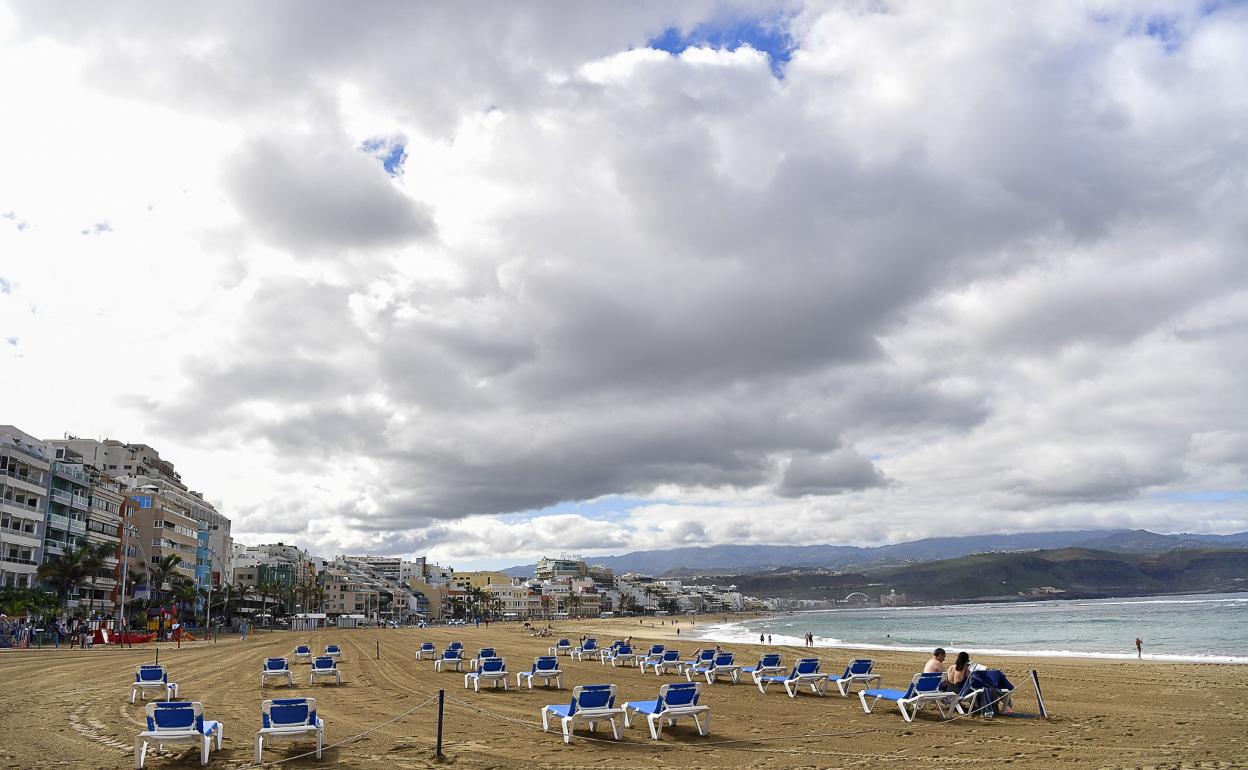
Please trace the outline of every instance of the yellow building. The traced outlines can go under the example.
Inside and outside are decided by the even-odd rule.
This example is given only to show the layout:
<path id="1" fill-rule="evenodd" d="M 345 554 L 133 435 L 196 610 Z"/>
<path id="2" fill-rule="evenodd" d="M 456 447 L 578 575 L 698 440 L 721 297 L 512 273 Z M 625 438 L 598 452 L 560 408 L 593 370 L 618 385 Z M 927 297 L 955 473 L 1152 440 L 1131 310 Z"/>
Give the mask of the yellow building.
<path id="1" fill-rule="evenodd" d="M 465 588 L 483 588 L 487 585 L 494 584 L 508 585 L 512 584 L 512 578 L 504 573 L 492 571 L 478 571 L 474 572 L 455 572 L 452 581 Z"/>

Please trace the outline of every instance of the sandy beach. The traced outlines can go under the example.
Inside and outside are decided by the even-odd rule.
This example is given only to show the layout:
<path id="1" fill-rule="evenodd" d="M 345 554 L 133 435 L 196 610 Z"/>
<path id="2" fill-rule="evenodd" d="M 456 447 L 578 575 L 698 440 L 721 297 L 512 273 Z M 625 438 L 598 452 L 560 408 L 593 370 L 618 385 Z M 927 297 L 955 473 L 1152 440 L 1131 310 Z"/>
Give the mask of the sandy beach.
<path id="1" fill-rule="evenodd" d="M 550 642 L 510 623 L 478 628 L 253 633 L 250 638 L 160 646 L 160 658 L 181 688 L 182 699 L 203 702 L 206 716 L 225 723 L 225 746 L 211 756 L 210 767 L 241 768 L 252 764 L 260 701 L 267 697 L 314 695 L 326 722 L 328 743 L 335 744 L 371 730 L 364 738 L 329 748 L 321 761 L 309 757 L 284 763 L 292 767 L 432 768 L 437 690 L 446 689 L 445 752 L 450 764 L 466 768 L 543 767 L 822 768 L 895 766 L 900 762 L 936 767 L 1007 765 L 1022 768 L 1248 767 L 1248 667 L 1231 665 L 1003 658 L 978 661 L 1004 670 L 1019 688 L 1014 705 L 1020 714 L 1037 711 L 1026 670 L 1038 668 L 1051 718 L 941 719 L 932 708 L 907 725 L 890 703 L 865 715 L 856 697 L 802 695 L 790 700 L 780 688 L 762 694 L 750 683 L 707 686 L 703 699 L 714 713 L 709 736 L 698 736 L 691 723 L 681 722 L 656 742 L 636 723 L 619 742 L 576 739 L 566 747 L 556 733 L 542 734 L 538 714 L 543 704 L 567 702 L 569 691 L 515 689 L 474 693 L 463 688 L 463 674 L 433 672 L 431 662 L 414 660 L 420 641 L 497 647 L 512 671 L 525 670 Z M 143 705 L 127 703 L 134 665 L 154 660 L 155 649 L 0 651 L 0 767 L 133 768 L 133 740 L 142 727 Z M 296 686 L 259 687 L 258 670 L 264 656 L 289 654 L 298 642 L 343 645 L 344 685 L 307 685 L 307 665 L 296 665 Z M 566 686 L 610 681 L 619 685 L 622 699 L 653 699 L 661 683 L 678 679 L 561 658 Z M 651 627 L 620 619 L 556 623 L 559 636 L 592 634 L 605 641 L 631 634 L 635 642 L 677 639 L 674 626 Z M 903 686 L 924 662 L 923 655 L 873 653 L 886 686 Z M 198 756 L 178 745 L 165 754 L 148 753 L 148 768 L 196 767 Z M 823 648 L 815 652 L 828 670 L 841 668 L 856 652 Z M 308 751 L 310 743 L 281 744 L 264 754 L 270 763 Z M 739 661 L 751 662 L 765 649 L 757 645 L 732 645 Z M 689 654 L 697 647 L 683 620 L 678 648 Z M 789 662 L 805 651 L 777 646 Z"/>

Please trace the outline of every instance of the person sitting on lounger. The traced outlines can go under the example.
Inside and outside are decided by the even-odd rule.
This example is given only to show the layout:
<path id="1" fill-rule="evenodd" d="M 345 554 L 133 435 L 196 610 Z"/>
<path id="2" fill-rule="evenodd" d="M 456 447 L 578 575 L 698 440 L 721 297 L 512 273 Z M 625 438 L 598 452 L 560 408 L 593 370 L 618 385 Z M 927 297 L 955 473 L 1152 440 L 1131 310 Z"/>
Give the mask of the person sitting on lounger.
<path id="1" fill-rule="evenodd" d="M 957 692 L 961 690 L 970 674 L 971 669 L 969 655 L 966 651 L 962 651 L 958 655 L 954 664 L 944 671 L 945 676 L 941 686 L 942 690 Z"/>
<path id="2" fill-rule="evenodd" d="M 946 651 L 939 647 L 934 650 L 932 658 L 924 665 L 923 673 L 945 673 L 945 665 Z"/>

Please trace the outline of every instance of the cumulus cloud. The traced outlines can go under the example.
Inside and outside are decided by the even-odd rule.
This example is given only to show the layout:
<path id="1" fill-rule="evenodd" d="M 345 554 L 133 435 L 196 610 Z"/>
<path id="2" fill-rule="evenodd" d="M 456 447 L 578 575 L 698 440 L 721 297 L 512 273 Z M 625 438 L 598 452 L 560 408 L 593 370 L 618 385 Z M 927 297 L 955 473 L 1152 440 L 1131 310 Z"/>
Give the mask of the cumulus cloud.
<path id="1" fill-rule="evenodd" d="M 15 4 L 20 39 L 60 45 L 84 66 L 61 77 L 99 98 L 160 107 L 213 137 L 183 184 L 214 214 L 206 225 L 176 186 L 160 189 L 159 215 L 196 232 L 183 269 L 164 268 L 197 312 L 163 312 L 182 337 L 161 377 L 105 395 L 134 406 L 149 443 L 184 448 L 201 464 L 183 473 L 236 512 L 240 539 L 291 538 L 327 552 L 357 549 L 483 562 L 567 549 L 595 552 L 713 542 L 877 542 L 935 535 L 1104 525 L 1219 531 L 1248 528 L 1243 514 L 1184 493 L 1243 488 L 1248 319 L 1242 75 L 1248 68 L 1248 11 L 1238 7 L 1038 5 L 1004 19 L 991 4 L 740 4 L 497 6 L 488 15 L 396 3 L 383 26 L 331 3 L 214 6 L 153 12 L 141 5 L 53 14 L 35 2 Z M 153 196 L 137 190 L 110 237 L 80 241 L 119 251 L 186 243 L 165 233 L 147 245 L 128 225 Z M 723 42 L 704 31 L 746 19 L 772 30 L 782 52 Z M 605 498 L 629 501 L 599 516 L 566 509 Z M 257 470 L 252 481 L 229 469 L 242 456 Z"/>

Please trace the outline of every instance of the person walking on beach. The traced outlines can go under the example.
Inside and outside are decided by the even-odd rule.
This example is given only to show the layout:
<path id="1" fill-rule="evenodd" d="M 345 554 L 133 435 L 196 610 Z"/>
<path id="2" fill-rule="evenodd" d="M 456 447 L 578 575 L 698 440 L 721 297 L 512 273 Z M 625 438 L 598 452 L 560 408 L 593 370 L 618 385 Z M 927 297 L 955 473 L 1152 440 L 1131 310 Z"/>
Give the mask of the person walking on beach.
<path id="1" fill-rule="evenodd" d="M 1142 640 L 1137 637 L 1135 641 L 1135 645 L 1137 649 L 1137 659 L 1142 659 Z"/>
<path id="2" fill-rule="evenodd" d="M 760 644 L 765 643 L 765 635 L 761 633 L 760 634 Z"/>

